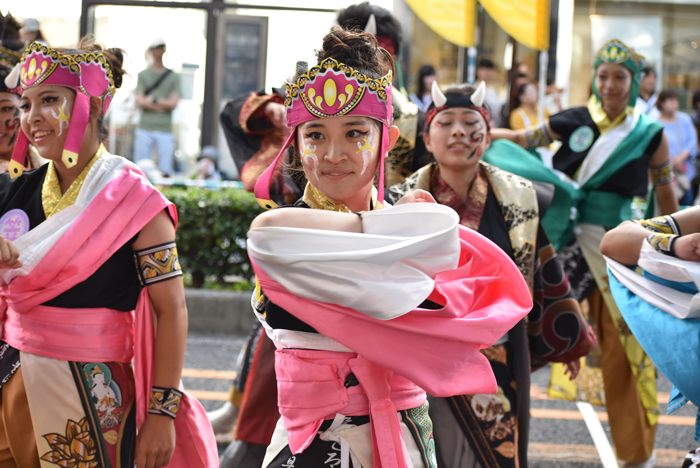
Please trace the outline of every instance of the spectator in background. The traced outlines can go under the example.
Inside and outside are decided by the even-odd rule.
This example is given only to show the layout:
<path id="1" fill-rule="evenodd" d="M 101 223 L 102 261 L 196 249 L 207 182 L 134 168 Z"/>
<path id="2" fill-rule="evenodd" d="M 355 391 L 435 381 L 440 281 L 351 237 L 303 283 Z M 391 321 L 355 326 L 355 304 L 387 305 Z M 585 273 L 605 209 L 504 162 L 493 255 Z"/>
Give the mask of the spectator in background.
<path id="1" fill-rule="evenodd" d="M 196 180 L 210 180 L 214 181 L 225 180 L 228 178 L 223 172 L 218 169 L 219 151 L 213 146 L 205 146 L 201 152 L 197 159 Z"/>
<path id="2" fill-rule="evenodd" d="M 529 75 L 522 70 L 527 70 L 527 66 L 521 62 L 509 72 L 509 76 L 513 76 L 510 85 L 506 90 L 507 98 L 500 108 L 499 119 L 500 127 L 507 128 L 509 125 L 509 118 L 511 113 L 517 106 L 516 101 L 518 89 L 523 85 L 531 82 Z"/>
<path id="3" fill-rule="evenodd" d="M 674 171 L 676 175 L 676 189 L 678 198 L 681 205 L 693 205 L 694 195 L 691 183 L 696 174 L 695 162 L 698 152 L 698 141 L 696 132 L 691 119 L 687 114 L 678 112 L 679 106 L 678 98 L 675 92 L 671 90 L 663 90 L 659 95 L 656 103 L 656 107 L 660 114 L 657 119 L 663 126 L 669 142 L 669 152 Z"/>
<path id="4" fill-rule="evenodd" d="M 40 25 L 37 19 L 33 18 L 27 18 L 21 30 L 21 38 L 25 45 L 28 45 L 35 41 L 40 43 L 44 45 L 48 45 L 40 29 Z"/>
<path id="5" fill-rule="evenodd" d="M 657 76 L 654 67 L 648 65 L 643 68 L 643 76 L 640 83 L 640 90 L 639 95 L 637 98 L 635 107 L 643 114 L 658 120 L 659 112 L 656 106 L 659 95 L 656 91 Z"/>
<path id="6" fill-rule="evenodd" d="M 537 86 L 533 83 L 525 83 L 518 88 L 516 98 L 516 108 L 510 114 L 509 119 L 510 129 L 517 130 L 528 129 L 538 123 L 538 91 Z M 549 113 L 545 108 L 545 119 L 549 119 Z"/>
<path id="7" fill-rule="evenodd" d="M 422 65 L 419 70 L 416 82 L 416 93 L 410 95 L 410 99 L 422 112 L 426 112 L 432 101 L 431 88 L 436 79 L 436 73 L 434 68 L 430 65 Z"/>
<path id="8" fill-rule="evenodd" d="M 696 129 L 697 136 L 700 138 L 700 90 L 694 92 L 692 99 L 692 108 L 693 112 L 691 114 L 691 119 Z"/>
<path id="9" fill-rule="evenodd" d="M 498 93 L 494 87 L 493 82 L 496 77 L 496 68 L 493 62 L 487 59 L 482 59 L 478 61 L 475 72 L 476 76 L 476 84 L 483 80 L 486 84 L 486 88 L 485 101 L 490 112 L 491 120 L 490 124 L 492 127 L 498 127 L 497 117 L 501 112 L 501 105 Z"/>
<path id="10" fill-rule="evenodd" d="M 545 100 L 546 104 L 546 109 L 550 115 L 556 114 L 564 110 L 561 101 L 561 95 L 564 90 L 556 86 L 556 84 L 552 78 L 547 78 L 546 96 Z"/>
<path id="11" fill-rule="evenodd" d="M 137 128 L 134 135 L 134 162 L 146 159 L 150 159 L 153 147 L 157 150 L 159 168 L 165 178 L 174 174 L 174 160 L 175 142 L 172 130 L 172 112 L 180 98 L 180 76 L 163 65 L 163 56 L 166 50 L 165 40 L 157 37 L 148 48 L 147 54 L 151 60 L 150 66 L 138 74 L 136 93 L 136 105 L 142 109 L 142 114 Z"/>

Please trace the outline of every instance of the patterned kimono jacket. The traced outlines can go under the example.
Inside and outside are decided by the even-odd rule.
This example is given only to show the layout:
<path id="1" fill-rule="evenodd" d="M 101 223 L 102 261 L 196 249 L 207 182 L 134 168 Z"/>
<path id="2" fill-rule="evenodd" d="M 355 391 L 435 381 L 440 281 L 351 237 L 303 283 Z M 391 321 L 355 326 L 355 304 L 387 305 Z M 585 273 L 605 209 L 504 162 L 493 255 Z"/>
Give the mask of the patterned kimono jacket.
<path id="1" fill-rule="evenodd" d="M 513 259 L 529 286 L 535 305 L 529 315 L 493 346 L 483 351 L 491 363 L 498 382 L 497 395 L 461 395 L 446 399 L 455 420 L 483 468 L 527 466 L 527 445 L 528 441 L 530 370 L 549 362 L 567 362 L 586 354 L 595 346 L 595 337 L 572 294 L 567 278 L 557 261 L 555 252 L 540 225 L 538 198 L 531 182 L 480 161 L 479 169 L 469 191 L 466 205 L 441 177 L 436 163 L 423 167 L 403 183 L 388 189 L 387 199 L 394 202 L 416 188 L 431 192 L 438 203 L 452 207 L 460 216 L 462 224 L 488 237 Z M 436 446 L 440 455 L 440 435 L 436 421 Z"/>

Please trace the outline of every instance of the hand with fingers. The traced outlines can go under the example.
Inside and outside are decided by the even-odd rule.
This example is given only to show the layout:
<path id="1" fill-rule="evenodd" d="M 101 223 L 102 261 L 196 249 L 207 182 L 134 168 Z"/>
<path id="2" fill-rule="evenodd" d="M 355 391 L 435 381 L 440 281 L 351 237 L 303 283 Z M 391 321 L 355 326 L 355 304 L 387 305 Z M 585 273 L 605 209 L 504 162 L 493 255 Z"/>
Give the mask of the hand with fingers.
<path id="1" fill-rule="evenodd" d="M 689 261 L 700 262 L 700 233 L 694 233 L 692 234 L 685 235 L 676 239 L 672 247 L 674 254 L 680 259 Z"/>
<path id="2" fill-rule="evenodd" d="M 18 250 L 12 242 L 0 236 L 0 269 L 14 269 L 22 267 L 22 263 L 23 262 L 19 261 L 20 254 Z"/>
<path id="3" fill-rule="evenodd" d="M 176 440 L 176 435 L 174 421 L 171 417 L 164 415 L 149 414 L 137 435 L 136 446 L 135 466 L 138 468 L 160 468 L 165 466 L 170 462 L 175 448 Z"/>
<path id="4" fill-rule="evenodd" d="M 431 193 L 427 192 L 428 191 L 418 189 L 409 193 L 405 195 L 394 204 L 394 206 L 410 203 L 437 203 Z"/>
<path id="5" fill-rule="evenodd" d="M 577 376 L 580 370 L 581 364 L 580 359 L 574 359 L 574 360 L 563 364 L 565 365 L 564 375 L 568 374 L 570 380 L 574 380 Z"/>

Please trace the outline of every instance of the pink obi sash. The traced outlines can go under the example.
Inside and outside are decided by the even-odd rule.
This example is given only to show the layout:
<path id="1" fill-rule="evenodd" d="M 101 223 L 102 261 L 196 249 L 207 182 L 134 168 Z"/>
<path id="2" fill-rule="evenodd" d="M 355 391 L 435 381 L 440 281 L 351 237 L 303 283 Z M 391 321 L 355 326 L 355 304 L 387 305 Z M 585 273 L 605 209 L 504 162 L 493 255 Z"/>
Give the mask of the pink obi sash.
<path id="1" fill-rule="evenodd" d="M 397 411 L 418 407 L 426 401 L 426 392 L 406 379 L 354 353 L 293 349 L 277 349 L 275 357 L 275 365 L 278 389 L 278 404 L 284 426 L 288 430 L 290 450 L 295 454 L 302 452 L 310 445 L 324 420 L 334 418 L 337 413 L 347 416 L 370 414 L 374 467 L 379 468 L 407 467 L 404 445 Z M 358 381 L 354 386 L 348 379 L 352 373 Z"/>
<path id="2" fill-rule="evenodd" d="M 134 319 L 133 312 L 125 312 L 104 308 L 71 309 L 43 306 L 37 306 L 21 314 L 10 307 L 6 310 L 4 320 L 3 338 L 10 346 L 32 354 L 68 361 L 80 361 L 117 362 L 130 363 L 133 357 L 134 335 Z"/>

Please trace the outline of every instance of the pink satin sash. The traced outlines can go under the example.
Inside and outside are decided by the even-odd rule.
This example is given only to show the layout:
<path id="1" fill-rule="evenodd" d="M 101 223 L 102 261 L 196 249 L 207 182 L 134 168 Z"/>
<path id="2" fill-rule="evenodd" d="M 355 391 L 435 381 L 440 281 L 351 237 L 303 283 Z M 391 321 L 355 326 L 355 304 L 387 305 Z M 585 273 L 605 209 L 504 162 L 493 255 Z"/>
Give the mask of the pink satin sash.
<path id="1" fill-rule="evenodd" d="M 376 468 L 403 468 L 407 466 L 400 423 L 396 411 L 418 407 L 427 401 L 425 391 L 406 379 L 353 353 L 292 349 L 277 349 L 275 359 L 278 390 L 278 403 L 283 423 L 288 432 L 290 450 L 295 454 L 302 452 L 310 445 L 324 420 L 334 418 L 337 412 L 346 416 L 370 415 L 374 464 Z M 346 384 L 349 374 L 354 374 L 359 384 L 354 385 Z"/>
<path id="2" fill-rule="evenodd" d="M 11 308 L 7 308 L 2 337 L 10 346 L 32 354 L 68 361 L 97 362 L 119 362 L 130 363 L 133 357 L 134 333 L 134 319 L 133 312 L 123 312 L 105 308 L 77 309 L 68 309 L 44 306 L 38 306 L 21 314 Z"/>

